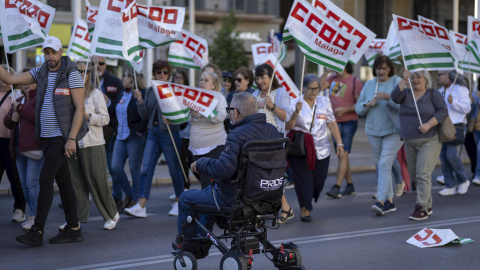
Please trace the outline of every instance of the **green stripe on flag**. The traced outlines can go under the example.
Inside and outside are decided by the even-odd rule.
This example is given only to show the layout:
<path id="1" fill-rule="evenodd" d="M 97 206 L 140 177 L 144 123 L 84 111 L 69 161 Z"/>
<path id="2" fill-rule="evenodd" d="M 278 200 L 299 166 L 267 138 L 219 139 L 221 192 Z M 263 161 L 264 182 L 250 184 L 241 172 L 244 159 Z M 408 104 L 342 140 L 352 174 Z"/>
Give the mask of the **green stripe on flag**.
<path id="1" fill-rule="evenodd" d="M 44 40 L 43 38 L 39 38 L 37 39 L 28 41 L 17 45 L 9 46 L 9 51 L 13 51 L 27 47 L 31 46 L 36 45 L 42 44 Z"/>
<path id="2" fill-rule="evenodd" d="M 471 66 L 480 67 L 480 64 L 468 62 L 466 61 L 464 62 L 460 61 L 459 64 L 462 65 L 466 66 L 470 65 Z"/>
<path id="3" fill-rule="evenodd" d="M 375 54 L 375 55 L 368 59 L 367 60 L 368 63 L 370 63 L 370 62 L 375 60 L 375 59 L 378 55 L 378 53 Z"/>
<path id="4" fill-rule="evenodd" d="M 174 116 L 182 114 L 189 114 L 187 113 L 191 110 L 188 108 L 186 108 L 186 109 L 173 112 L 163 112 L 162 111 L 163 115 L 168 116 Z"/>
<path id="5" fill-rule="evenodd" d="M 438 58 L 452 58 L 451 54 L 447 52 L 445 53 L 431 53 L 419 54 L 415 54 L 405 55 L 405 61 L 411 60 L 414 59 L 419 59 Z"/>
<path id="6" fill-rule="evenodd" d="M 470 41 L 466 47 L 467 47 L 472 53 L 476 59 L 478 63 L 479 62 L 480 64 L 480 58 L 478 54 L 477 53 L 478 50 L 476 50 L 470 45 L 475 45 L 473 46 L 477 47 L 476 43 L 472 41 L 471 42 Z"/>
<path id="7" fill-rule="evenodd" d="M 173 66 L 186 68 L 190 68 L 200 70 L 202 69 L 198 66 L 191 65 L 179 63 L 177 62 L 169 61 L 169 63 Z"/>
<path id="8" fill-rule="evenodd" d="M 192 58 L 185 57 L 173 55 L 168 55 L 168 58 L 177 59 L 186 61 L 190 62 L 195 63 Z"/>
<path id="9" fill-rule="evenodd" d="M 71 49 L 70 52 L 75 54 L 81 57 L 86 58 L 90 58 L 88 56 L 81 53 L 73 49 Z"/>
<path id="10" fill-rule="evenodd" d="M 118 46 L 122 47 L 123 46 L 123 42 L 121 41 L 114 40 L 101 37 L 99 37 L 98 40 L 98 42 L 107 44 L 111 45 Z"/>
<path id="11" fill-rule="evenodd" d="M 346 65 L 346 63 L 342 61 L 336 59 L 325 55 L 312 49 L 305 44 L 299 40 L 295 38 L 294 38 L 297 44 L 302 47 L 310 53 L 326 59 L 336 63 L 340 64 L 344 66 Z"/>
<path id="12" fill-rule="evenodd" d="M 22 39 L 31 35 L 34 35 L 32 31 L 31 30 L 27 30 L 26 32 L 20 34 L 14 35 L 12 35 L 8 36 L 8 41 L 11 41 L 18 40 Z M 43 42 L 43 37 L 42 40 Z"/>
<path id="13" fill-rule="evenodd" d="M 427 69 L 428 68 L 454 68 L 454 64 L 451 62 L 449 63 L 421 63 L 410 65 L 407 64 L 407 69 L 409 70 L 413 70 L 421 68 Z"/>
<path id="14" fill-rule="evenodd" d="M 72 43 L 72 46 L 74 46 L 78 48 L 83 50 L 84 51 L 89 51 L 89 49 L 84 47 L 85 46 L 82 46 L 77 43 Z"/>
<path id="15" fill-rule="evenodd" d="M 172 119 L 168 119 L 170 122 L 175 123 L 183 123 L 188 121 L 188 117 L 184 117 L 186 118 Z"/>
<path id="16" fill-rule="evenodd" d="M 127 51 L 128 55 L 130 55 L 138 51 L 141 51 L 142 49 L 143 48 L 139 45 L 135 45 L 137 46 L 132 47 Z"/>
<path id="17" fill-rule="evenodd" d="M 316 58 L 312 57 L 308 55 L 305 55 L 306 58 L 311 61 L 315 63 L 319 64 L 336 71 L 341 72 L 339 73 L 343 72 L 343 68 L 341 69 L 337 66 L 332 65 L 328 63 L 322 61 Z M 346 66 L 346 63 L 345 64 Z"/>
<path id="18" fill-rule="evenodd" d="M 105 54 L 110 55 L 117 55 L 122 57 L 123 59 L 123 52 L 118 50 L 114 50 L 99 48 L 97 47 L 95 51 L 97 53 Z"/>
<path id="19" fill-rule="evenodd" d="M 150 40 L 142 38 L 139 37 L 139 41 L 142 42 L 144 42 L 148 44 L 153 47 L 158 47 L 166 45 L 176 41 L 176 40 L 169 41 L 162 43 L 158 44 Z"/>

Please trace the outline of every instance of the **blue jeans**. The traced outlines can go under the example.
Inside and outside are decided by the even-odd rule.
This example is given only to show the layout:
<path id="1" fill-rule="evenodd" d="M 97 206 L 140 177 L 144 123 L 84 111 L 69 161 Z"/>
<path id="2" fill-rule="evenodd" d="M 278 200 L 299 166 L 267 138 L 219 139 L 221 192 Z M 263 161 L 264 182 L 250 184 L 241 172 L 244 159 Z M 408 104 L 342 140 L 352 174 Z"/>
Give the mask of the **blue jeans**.
<path id="1" fill-rule="evenodd" d="M 397 157 L 396 157 L 393 163 L 392 167 L 392 171 L 393 179 L 396 184 L 401 184 L 399 183 L 403 182 L 403 178 L 401 172 L 401 166 L 399 162 Z"/>
<path id="2" fill-rule="evenodd" d="M 480 163 L 478 160 L 480 160 L 480 131 L 476 130 L 474 130 L 473 133 L 474 138 L 477 148 L 477 164 L 476 162 L 475 176 L 473 177 L 477 178 L 480 178 Z"/>
<path id="3" fill-rule="evenodd" d="M 113 173 L 112 166 L 113 153 L 114 145 L 114 141 L 112 141 L 105 150 L 106 151 L 107 167 L 112 179 L 112 188 L 113 190 L 112 195 L 115 201 L 116 200 L 122 200 L 123 198 L 122 187 L 120 186 Z M 111 139 L 114 140 L 114 138 Z"/>
<path id="4" fill-rule="evenodd" d="M 180 197 L 179 202 L 179 213 L 177 225 L 178 232 L 180 235 L 183 223 L 185 222 L 188 216 L 194 216 L 193 205 L 197 204 L 201 204 L 216 205 L 212 193 L 212 186 L 208 186 L 207 188 L 200 190 L 188 190 L 183 192 Z M 187 238 L 192 238 L 198 236 L 195 232 L 196 228 L 195 222 L 193 222 L 186 226 L 184 232 L 184 236 Z M 215 221 L 214 218 L 209 215 L 202 215 L 200 218 L 201 223 L 204 224 L 207 229 L 212 230 Z M 215 187 L 215 195 L 217 202 L 219 206 L 229 206 L 220 199 L 219 191 L 216 185 Z M 202 231 L 198 228 L 197 233 L 201 235 L 204 235 Z"/>
<path id="5" fill-rule="evenodd" d="M 367 135 L 368 139 L 370 143 L 377 167 L 377 183 L 378 187 L 377 194 L 377 200 L 385 202 L 387 200 L 393 198 L 392 173 L 392 166 L 398 152 L 403 143 L 400 139 L 400 135 L 395 133 L 383 137 L 377 136 Z"/>
<path id="6" fill-rule="evenodd" d="M 149 129 L 148 132 L 143 157 L 143 165 L 140 183 L 140 192 L 139 197 L 149 199 L 152 181 L 157 162 L 163 151 L 174 187 L 176 197 L 179 198 L 181 193 L 184 191 L 184 181 L 180 163 L 170 136 L 168 130 L 162 130 L 158 127 L 154 125 L 153 129 Z M 171 130 L 172 135 L 178 152 L 181 148 L 181 139 L 177 130 Z M 188 170 L 188 167 L 183 169 Z"/>
<path id="7" fill-rule="evenodd" d="M 139 197 L 141 170 L 143 152 L 143 148 L 145 140 L 145 135 L 139 136 L 136 134 L 130 134 L 126 140 L 116 140 L 114 147 L 112 161 L 112 171 L 117 183 L 114 183 L 121 187 L 126 196 L 131 196 L 133 201 L 138 202 Z M 131 187 L 124 169 L 127 158 L 129 159 L 129 166 L 132 178 L 132 185 Z"/>
<path id="8" fill-rule="evenodd" d="M 445 182 L 445 188 L 451 188 L 455 187 L 455 176 L 459 184 L 465 183 L 467 181 L 467 177 L 464 168 L 462 160 L 459 156 L 459 152 L 461 145 L 452 145 L 447 143 L 443 143 L 440 155 L 441 164 L 442 172 L 444 176 Z"/>
<path id="9" fill-rule="evenodd" d="M 40 191 L 39 178 L 40 172 L 44 162 L 44 157 L 40 160 L 35 160 L 27 157 L 19 153 L 19 149 L 17 146 L 16 151 L 16 162 L 17 168 L 25 199 L 30 208 L 30 216 L 36 216 L 37 212 L 37 206 L 38 196 Z"/>
<path id="10" fill-rule="evenodd" d="M 356 120 L 351 120 L 353 121 L 341 122 L 337 122 L 337 123 L 340 133 L 342 140 L 343 145 L 344 143 L 344 151 L 350 153 L 354 136 L 358 127 L 358 121 Z M 336 149 L 336 142 L 332 135 L 332 140 L 334 145 L 335 151 Z"/>

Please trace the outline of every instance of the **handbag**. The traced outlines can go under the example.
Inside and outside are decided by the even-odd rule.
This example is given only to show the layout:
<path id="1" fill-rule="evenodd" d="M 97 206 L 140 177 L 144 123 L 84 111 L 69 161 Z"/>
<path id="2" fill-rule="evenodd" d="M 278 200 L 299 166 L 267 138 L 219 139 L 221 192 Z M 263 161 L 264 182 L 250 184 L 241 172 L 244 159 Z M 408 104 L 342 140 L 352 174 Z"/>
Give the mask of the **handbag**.
<path id="1" fill-rule="evenodd" d="M 446 142 L 449 144 L 454 145 L 459 145 L 464 143 L 465 139 L 465 128 L 463 123 L 458 123 L 460 124 L 454 124 L 455 129 L 455 133 L 454 138 L 450 141 Z"/>
<path id="2" fill-rule="evenodd" d="M 41 160 L 43 157 L 43 151 L 41 150 L 30 150 L 32 151 L 28 151 L 20 152 L 20 154 L 21 154 L 28 158 L 35 160 Z"/>
<path id="3" fill-rule="evenodd" d="M 454 138 L 456 134 L 456 129 L 451 120 L 449 116 L 447 114 L 447 116 L 442 123 L 438 125 L 438 134 L 439 142 L 441 143 L 448 142 L 454 139 Z"/>
<path id="4" fill-rule="evenodd" d="M 288 158 L 289 157 L 295 157 L 297 158 L 306 157 L 305 140 L 305 133 L 303 132 L 292 132 L 293 138 L 287 153 Z M 312 120 L 309 132 L 311 132 L 313 125 L 315 117 L 316 108 L 316 104 L 314 107 Z"/>
<path id="5" fill-rule="evenodd" d="M 388 115 L 394 126 L 394 129 L 395 133 L 399 134 L 401 129 L 399 115 L 397 110 L 388 105 L 384 106 L 384 107 Z"/>

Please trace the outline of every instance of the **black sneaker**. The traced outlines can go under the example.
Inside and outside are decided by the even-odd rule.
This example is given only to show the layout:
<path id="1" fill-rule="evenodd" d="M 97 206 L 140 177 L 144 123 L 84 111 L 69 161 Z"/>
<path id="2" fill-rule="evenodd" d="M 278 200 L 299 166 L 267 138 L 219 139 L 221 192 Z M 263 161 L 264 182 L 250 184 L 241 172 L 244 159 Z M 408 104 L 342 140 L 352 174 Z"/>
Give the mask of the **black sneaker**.
<path id="1" fill-rule="evenodd" d="M 396 211 L 396 207 L 394 203 L 387 200 L 384 204 L 384 205 L 383 209 L 384 213 L 389 213 L 394 212 Z"/>
<path id="2" fill-rule="evenodd" d="M 356 192 L 352 184 L 352 186 L 347 185 L 343 191 L 342 190 L 341 195 L 356 195 Z"/>
<path id="3" fill-rule="evenodd" d="M 341 188 L 336 185 L 334 185 L 331 189 L 331 190 L 326 193 L 329 196 L 333 198 L 341 198 L 340 189 Z"/>
<path id="4" fill-rule="evenodd" d="M 33 225 L 32 228 L 29 230 L 24 234 L 16 237 L 16 241 L 20 242 L 20 243 L 32 246 L 43 246 L 43 233 L 39 233 L 39 232 Z"/>
<path id="5" fill-rule="evenodd" d="M 419 204 L 418 203 L 415 207 L 415 209 L 411 216 L 408 218 L 411 220 L 423 220 L 428 219 L 428 213 L 423 210 L 421 205 Z M 432 213 L 434 212 L 432 211 L 431 211 Z"/>
<path id="6" fill-rule="evenodd" d="M 78 230 L 72 230 L 71 228 L 65 227 L 63 230 L 59 229 L 59 231 L 58 235 L 54 237 L 49 239 L 49 243 L 54 244 L 68 243 L 75 242 L 80 242 L 84 240 L 80 227 Z"/>
<path id="7" fill-rule="evenodd" d="M 375 212 L 377 216 L 383 216 L 384 214 L 384 209 L 383 211 L 384 206 L 379 202 L 378 201 L 373 205 L 372 205 L 370 209 L 371 209 L 372 212 Z"/>

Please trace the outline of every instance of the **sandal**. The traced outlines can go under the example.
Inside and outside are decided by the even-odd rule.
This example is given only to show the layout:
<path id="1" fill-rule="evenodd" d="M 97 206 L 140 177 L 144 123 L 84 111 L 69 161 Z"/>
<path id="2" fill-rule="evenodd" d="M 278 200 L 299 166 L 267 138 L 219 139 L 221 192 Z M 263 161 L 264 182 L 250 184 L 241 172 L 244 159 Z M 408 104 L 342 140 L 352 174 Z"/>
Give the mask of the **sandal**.
<path id="1" fill-rule="evenodd" d="M 279 224 L 283 224 L 290 219 L 292 219 L 294 216 L 293 210 L 291 208 L 287 211 L 282 210 L 281 213 L 288 214 L 284 217 L 280 216 L 277 221 L 278 221 Z"/>

